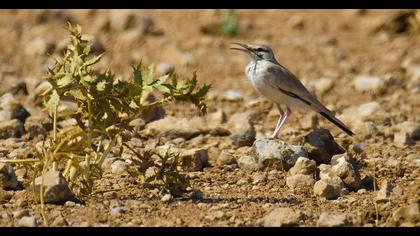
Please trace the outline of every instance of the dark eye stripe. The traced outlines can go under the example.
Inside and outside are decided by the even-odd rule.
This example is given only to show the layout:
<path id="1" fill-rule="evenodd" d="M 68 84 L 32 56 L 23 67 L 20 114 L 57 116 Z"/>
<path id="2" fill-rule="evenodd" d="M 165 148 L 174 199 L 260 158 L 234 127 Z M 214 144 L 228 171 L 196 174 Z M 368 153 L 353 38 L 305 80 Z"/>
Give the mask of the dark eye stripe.
<path id="1" fill-rule="evenodd" d="M 263 52 L 261 51 L 268 52 L 268 50 L 263 48 L 257 48 L 256 51 L 259 52 Z"/>

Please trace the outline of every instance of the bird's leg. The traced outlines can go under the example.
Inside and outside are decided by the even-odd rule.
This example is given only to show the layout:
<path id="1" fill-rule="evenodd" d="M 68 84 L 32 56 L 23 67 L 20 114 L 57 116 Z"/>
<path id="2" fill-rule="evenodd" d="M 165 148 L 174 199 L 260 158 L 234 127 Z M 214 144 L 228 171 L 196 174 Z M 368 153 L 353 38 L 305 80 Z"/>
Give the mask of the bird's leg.
<path id="1" fill-rule="evenodd" d="M 281 116 L 278 121 L 276 128 L 272 136 L 270 137 L 274 139 L 275 138 L 286 120 L 291 113 L 291 111 L 289 107 L 286 107 L 286 109 L 284 112 L 280 106 L 278 106 L 279 110 L 281 114 Z"/>

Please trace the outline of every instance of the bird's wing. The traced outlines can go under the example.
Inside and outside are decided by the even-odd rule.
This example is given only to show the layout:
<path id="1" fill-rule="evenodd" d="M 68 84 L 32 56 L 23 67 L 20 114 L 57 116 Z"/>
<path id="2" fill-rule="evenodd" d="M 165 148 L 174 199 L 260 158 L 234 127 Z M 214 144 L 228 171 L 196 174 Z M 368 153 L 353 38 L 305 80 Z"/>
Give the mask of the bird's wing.
<path id="1" fill-rule="evenodd" d="M 272 86 L 278 88 L 280 92 L 300 100 L 309 106 L 309 107 L 323 116 L 333 123 L 349 135 L 353 135 L 353 133 L 344 123 L 337 119 L 331 111 L 327 108 L 312 94 L 308 91 L 305 87 L 296 77 L 296 76 L 284 67 L 278 64 L 273 64 L 267 68 L 267 72 L 271 74 L 275 74 L 280 76 L 272 77 L 270 82 Z"/>

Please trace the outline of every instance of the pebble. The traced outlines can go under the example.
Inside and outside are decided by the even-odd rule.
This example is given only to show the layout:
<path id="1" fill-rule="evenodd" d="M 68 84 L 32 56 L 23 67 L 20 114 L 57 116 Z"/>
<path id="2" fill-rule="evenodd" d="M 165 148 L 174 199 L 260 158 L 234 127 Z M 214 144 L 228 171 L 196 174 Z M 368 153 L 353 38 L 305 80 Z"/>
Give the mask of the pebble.
<path id="1" fill-rule="evenodd" d="M 336 164 L 332 166 L 331 170 L 339 177 L 340 177 L 345 185 L 346 186 L 355 191 L 357 191 L 359 188 L 361 184 L 361 180 L 360 175 L 356 167 L 346 160 L 347 156 L 348 155 L 339 154 L 339 155 L 332 157 L 334 158 L 335 157 Z"/>
<path id="2" fill-rule="evenodd" d="M 392 191 L 392 187 L 388 180 L 383 180 L 381 183 L 380 188 L 376 195 L 376 201 L 379 202 L 385 202 L 390 200 L 391 195 Z"/>
<path id="3" fill-rule="evenodd" d="M 36 37 L 34 38 L 25 44 L 24 53 L 26 55 L 31 57 L 36 56 L 46 56 L 48 52 L 49 53 L 52 53 L 52 51 L 54 48 L 55 47 L 53 43 L 47 42 L 47 40 L 41 37 Z"/>
<path id="4" fill-rule="evenodd" d="M 20 209 L 22 210 L 17 210 L 12 213 L 14 218 L 17 219 L 19 219 L 26 216 L 29 216 L 29 211 L 25 209 Z"/>
<path id="5" fill-rule="evenodd" d="M 298 225 L 300 221 L 304 219 L 305 216 L 302 211 L 296 210 L 295 210 L 291 208 L 280 207 L 275 209 L 263 218 L 263 225 L 266 227 L 275 227 L 290 226 L 294 226 Z"/>
<path id="6" fill-rule="evenodd" d="M 69 187 L 67 182 L 59 171 L 49 170 L 44 175 L 43 181 L 44 197 L 44 202 L 48 203 L 59 202 L 63 202 L 72 199 L 73 195 Z M 42 180 L 41 175 L 35 179 L 35 192 L 38 196 L 40 189 Z"/>
<path id="7" fill-rule="evenodd" d="M 174 66 L 170 64 L 165 62 L 163 62 L 159 63 L 156 67 L 156 73 L 158 76 L 162 76 L 174 72 Z"/>
<path id="8" fill-rule="evenodd" d="M 405 223 L 414 225 L 418 224 L 419 220 L 419 214 L 420 216 L 419 209 L 419 203 L 417 202 L 408 205 L 399 207 L 398 209 L 393 212 L 391 217 L 391 221 L 394 225 L 398 225 L 400 226 Z"/>
<path id="9" fill-rule="evenodd" d="M 36 221 L 35 217 L 31 216 L 25 216 L 21 218 L 18 222 L 18 226 L 23 227 L 36 227 L 38 226 Z"/>
<path id="10" fill-rule="evenodd" d="M 315 184 L 315 180 L 311 175 L 299 174 L 294 174 L 296 175 L 288 176 L 286 179 L 286 184 L 289 188 L 294 189 L 302 189 L 306 188 L 311 187 Z"/>
<path id="11" fill-rule="evenodd" d="M 220 154 L 217 159 L 217 163 L 222 166 L 225 165 L 237 164 L 236 163 L 236 159 L 232 154 L 225 150 L 222 150 Z"/>
<path id="12" fill-rule="evenodd" d="M 252 146 L 255 140 L 256 132 L 249 112 L 245 112 L 241 113 L 237 113 L 232 116 L 229 120 L 227 124 L 228 128 L 231 133 L 230 139 L 231 139 L 233 144 L 237 147 L 248 146 Z"/>
<path id="13" fill-rule="evenodd" d="M 223 94 L 222 99 L 223 100 L 233 102 L 243 101 L 244 98 L 242 93 L 240 91 L 236 90 L 230 89 Z"/>
<path id="14" fill-rule="evenodd" d="M 316 161 L 317 164 L 324 163 L 329 163 L 333 155 L 338 154 L 345 153 L 344 149 L 339 146 L 335 141 L 333 137 L 330 132 L 326 129 L 321 128 L 315 130 L 311 132 L 305 136 L 305 141 L 304 148 L 307 150 L 309 158 Z"/>
<path id="15" fill-rule="evenodd" d="M 385 83 L 384 80 L 383 80 L 377 76 L 361 75 L 360 75 L 356 77 L 354 81 L 354 85 L 357 91 L 361 92 L 365 92 L 369 91 L 374 92 L 378 92 L 384 88 L 385 87 Z"/>
<path id="16" fill-rule="evenodd" d="M 17 119 L 11 119 L 13 120 L 1 121 L 0 122 L 0 139 L 6 139 L 15 137 L 17 138 L 21 137 L 24 133 L 24 127 L 23 122 Z"/>
<path id="17" fill-rule="evenodd" d="M 322 212 L 317 221 L 317 226 L 320 227 L 339 227 L 348 226 L 351 224 L 350 223 L 347 218 L 347 215 L 342 213 L 340 214 L 332 214 L 328 212 Z"/>
<path id="18" fill-rule="evenodd" d="M 420 124 L 416 122 L 409 121 L 405 121 L 397 125 L 397 130 L 398 130 L 403 133 L 405 133 L 410 137 L 415 140 L 419 140 L 420 138 Z"/>
<path id="19" fill-rule="evenodd" d="M 170 194 L 165 194 L 161 199 L 162 202 L 168 202 L 172 199 L 172 195 Z"/>
<path id="20" fill-rule="evenodd" d="M 316 168 L 316 162 L 305 157 L 299 157 L 296 162 L 294 166 L 289 170 L 290 175 L 295 175 L 300 174 L 305 175 L 309 175 L 315 172 Z"/>
<path id="21" fill-rule="evenodd" d="M 111 172 L 115 174 L 124 174 L 128 173 L 128 165 L 125 161 L 117 160 L 111 164 Z"/>
<path id="22" fill-rule="evenodd" d="M 152 122 L 147 124 L 145 128 L 140 134 L 143 134 L 147 136 L 161 137 L 162 136 L 172 139 L 180 137 L 188 139 L 192 138 L 194 136 L 199 134 L 201 132 L 196 128 L 191 125 L 188 119 L 184 118 L 179 118 L 171 116 L 166 117 Z"/>
<path id="23" fill-rule="evenodd" d="M 328 178 L 326 179 L 322 179 L 318 181 L 314 184 L 314 194 L 328 200 L 332 200 L 338 198 L 340 195 L 341 189 L 343 188 L 343 184 L 340 178 L 335 176 L 335 177 Z"/>
<path id="24" fill-rule="evenodd" d="M 19 185 L 14 169 L 10 164 L 4 163 L 0 163 L 0 188 L 7 189 L 12 189 L 16 190 L 17 189 Z"/>

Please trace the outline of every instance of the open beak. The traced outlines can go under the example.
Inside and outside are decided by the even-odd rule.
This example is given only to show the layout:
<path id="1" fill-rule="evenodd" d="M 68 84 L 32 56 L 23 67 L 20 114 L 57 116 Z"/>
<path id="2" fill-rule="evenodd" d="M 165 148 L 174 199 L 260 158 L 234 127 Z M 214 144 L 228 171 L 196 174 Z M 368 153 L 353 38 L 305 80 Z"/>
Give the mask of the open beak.
<path id="1" fill-rule="evenodd" d="M 240 47 L 230 47 L 230 49 L 234 50 L 238 50 L 243 51 L 249 53 L 253 53 L 252 49 L 247 45 L 242 43 L 232 42 L 234 43 L 230 43 L 238 46 Z"/>

